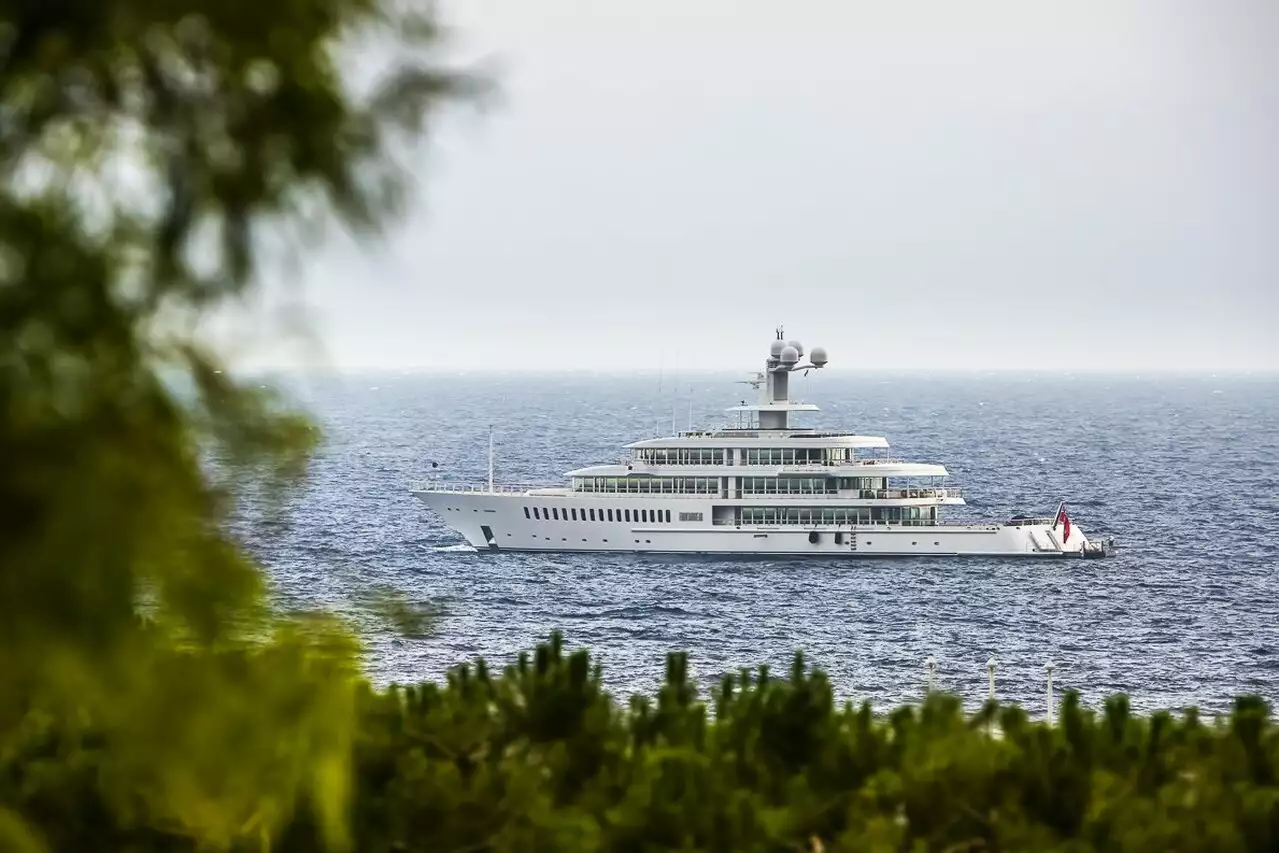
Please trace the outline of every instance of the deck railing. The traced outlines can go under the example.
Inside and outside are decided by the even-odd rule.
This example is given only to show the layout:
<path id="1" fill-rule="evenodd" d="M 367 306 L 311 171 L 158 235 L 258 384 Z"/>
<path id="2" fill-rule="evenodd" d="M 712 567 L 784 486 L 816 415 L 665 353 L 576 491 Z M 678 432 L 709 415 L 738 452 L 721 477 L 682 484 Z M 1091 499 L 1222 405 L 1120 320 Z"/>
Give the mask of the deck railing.
<path id="1" fill-rule="evenodd" d="M 742 462 L 730 463 L 726 460 L 699 462 L 684 462 L 665 460 L 644 460 L 626 456 L 619 459 L 619 464 L 633 468 L 694 468 L 703 467 L 743 469 L 767 469 L 787 473 L 806 473 L 824 471 L 831 469 L 857 469 L 876 466 L 910 464 L 908 460 L 897 458 L 856 459 L 837 461 L 820 461 L 804 463 Z"/>
<path id="2" fill-rule="evenodd" d="M 522 494 L 534 489 L 557 488 L 556 486 L 542 484 L 538 485 L 496 484 L 492 488 L 487 484 L 462 483 L 422 480 L 410 482 L 409 487 L 410 491 L 417 492 Z"/>
<path id="3" fill-rule="evenodd" d="M 541 484 L 499 484 L 491 487 L 487 484 L 461 483 L 422 480 L 409 483 L 410 492 L 523 494 L 538 489 L 565 489 L 574 496 L 591 496 L 723 500 L 719 492 L 686 493 L 628 490 L 567 490 L 566 486 Z M 779 500 L 784 501 L 825 500 L 915 500 L 962 499 L 962 488 L 928 488 L 923 489 L 855 490 L 850 493 L 828 492 L 783 492 L 734 490 L 729 500 Z"/>
<path id="4" fill-rule="evenodd" d="M 756 500 L 760 499 L 769 500 L 804 500 L 816 498 L 850 500 L 874 500 L 959 499 L 963 497 L 961 488 L 928 488 L 923 489 L 853 490 L 844 493 L 836 492 L 783 492 L 739 490 L 735 492 L 735 498 Z"/>

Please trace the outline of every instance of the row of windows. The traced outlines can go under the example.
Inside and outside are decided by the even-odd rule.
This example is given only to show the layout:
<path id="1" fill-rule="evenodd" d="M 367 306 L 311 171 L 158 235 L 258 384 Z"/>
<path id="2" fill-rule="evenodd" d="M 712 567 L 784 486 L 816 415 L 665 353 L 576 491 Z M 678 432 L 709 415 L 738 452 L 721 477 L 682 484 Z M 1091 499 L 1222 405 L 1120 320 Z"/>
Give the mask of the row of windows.
<path id="1" fill-rule="evenodd" d="M 719 478 L 707 477 L 574 477 L 572 484 L 573 491 L 599 493 L 656 494 L 718 494 L 720 489 Z"/>
<path id="2" fill-rule="evenodd" d="M 745 449 L 745 465 L 786 465 L 838 463 L 852 458 L 850 448 L 763 448 L 763 449 Z"/>
<path id="3" fill-rule="evenodd" d="M 572 483 L 573 491 L 592 493 L 667 494 L 718 494 L 720 490 L 720 478 L 712 477 L 574 477 Z M 739 492 L 746 494 L 825 494 L 840 490 L 881 490 L 885 488 L 886 477 L 808 478 L 784 477 L 779 478 L 757 477 L 740 478 Z"/>
<path id="4" fill-rule="evenodd" d="M 852 477 L 850 478 L 838 478 L 839 489 L 844 490 L 858 490 L 885 489 L 887 486 L 887 478 L 883 477 Z"/>
<path id="5" fill-rule="evenodd" d="M 742 507 L 737 514 L 737 523 L 742 524 L 760 524 L 836 525 L 885 523 L 900 524 L 936 524 L 936 507 L 804 508 Z"/>
<path id="6" fill-rule="evenodd" d="M 802 478 L 792 477 L 770 478 L 756 477 L 754 478 L 741 478 L 737 497 L 765 494 L 833 494 L 840 490 L 860 492 L 862 498 L 876 498 L 875 491 L 885 489 L 885 478 L 860 477 L 856 478 Z M 924 490 L 917 490 L 915 497 L 929 497 L 935 495 L 923 494 Z M 878 497 L 889 497 L 884 494 Z M 898 497 L 908 497 L 904 494 Z"/>
<path id="7" fill-rule="evenodd" d="M 671 523 L 671 510 L 627 509 L 563 508 L 523 507 L 526 518 L 541 520 L 576 521 L 609 521 L 647 523 Z M 679 513 L 679 521 L 701 520 L 701 513 Z M 685 517 L 695 515 L 696 519 Z"/>
<path id="8" fill-rule="evenodd" d="M 725 465 L 725 449 L 695 448 L 645 448 L 635 451 L 635 458 L 639 461 L 651 464 L 709 465 Z"/>
<path id="9" fill-rule="evenodd" d="M 836 479 L 820 478 L 755 478 L 745 477 L 740 479 L 740 491 L 742 495 L 765 494 L 822 494 L 835 493 L 837 489 Z"/>
<path id="10" fill-rule="evenodd" d="M 742 458 L 745 465 L 776 465 L 837 464 L 854 459 L 851 448 L 802 448 L 748 448 L 741 451 L 742 456 L 735 455 L 736 450 L 720 448 L 643 448 L 635 450 L 634 459 L 648 464 L 709 465 L 733 464 L 735 459 Z"/>

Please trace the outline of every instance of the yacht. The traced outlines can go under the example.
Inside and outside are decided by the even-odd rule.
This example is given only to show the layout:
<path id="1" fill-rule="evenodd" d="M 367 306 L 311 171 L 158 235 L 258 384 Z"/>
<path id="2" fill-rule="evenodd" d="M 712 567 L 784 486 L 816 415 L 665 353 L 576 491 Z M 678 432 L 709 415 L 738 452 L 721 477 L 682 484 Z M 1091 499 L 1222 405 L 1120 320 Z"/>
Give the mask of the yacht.
<path id="1" fill-rule="evenodd" d="M 641 440 L 626 446 L 628 455 L 616 464 L 595 465 L 568 472 L 566 486 L 497 486 L 493 479 L 493 447 L 490 433 L 488 484 L 467 485 L 431 480 L 411 484 L 410 491 L 475 548 L 486 551 L 609 552 L 789 556 L 1008 556 L 1046 558 L 1107 556 L 1114 541 L 1089 539 L 1060 502 L 1053 515 L 982 522 L 946 522 L 944 508 L 965 504 L 961 491 L 945 483 L 949 473 L 943 465 L 889 458 L 886 438 L 796 426 L 792 418 L 819 407 L 791 399 L 791 376 L 826 367 L 826 350 L 816 346 L 807 354 L 799 341 L 787 341 L 779 327 L 761 371 L 748 381 L 761 395 L 756 403 L 732 406 L 733 426 Z"/>

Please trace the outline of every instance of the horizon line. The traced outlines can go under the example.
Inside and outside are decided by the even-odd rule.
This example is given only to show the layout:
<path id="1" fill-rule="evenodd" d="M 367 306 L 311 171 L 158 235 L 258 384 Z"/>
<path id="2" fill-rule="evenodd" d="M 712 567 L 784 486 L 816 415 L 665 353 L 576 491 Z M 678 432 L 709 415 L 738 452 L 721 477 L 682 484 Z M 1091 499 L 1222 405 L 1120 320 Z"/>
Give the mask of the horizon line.
<path id="1" fill-rule="evenodd" d="M 236 367 L 224 365 L 231 372 L 245 374 L 273 373 L 341 376 L 376 374 L 422 375 L 432 374 L 453 376 L 466 375 L 581 375 L 585 374 L 623 376 L 694 375 L 746 375 L 758 372 L 726 367 L 705 367 L 687 368 L 556 366 L 552 367 L 415 365 L 410 366 L 356 365 L 263 365 Z M 1075 368 L 1053 367 L 955 367 L 940 365 L 928 368 L 871 367 L 861 368 L 824 368 L 817 372 L 841 375 L 972 375 L 1005 376 L 1025 375 L 1134 377 L 1151 376 L 1174 376 L 1204 378 L 1279 378 L 1279 367 L 1222 367 L 1210 368 L 1146 366 L 1142 367 L 1091 367 Z"/>

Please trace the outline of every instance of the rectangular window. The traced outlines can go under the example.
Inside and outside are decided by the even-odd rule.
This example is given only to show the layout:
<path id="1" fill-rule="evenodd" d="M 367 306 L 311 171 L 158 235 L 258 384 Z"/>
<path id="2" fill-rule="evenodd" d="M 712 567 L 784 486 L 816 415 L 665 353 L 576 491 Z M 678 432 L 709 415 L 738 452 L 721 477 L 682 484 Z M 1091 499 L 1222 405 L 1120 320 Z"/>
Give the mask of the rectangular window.
<path id="1" fill-rule="evenodd" d="M 611 522 L 614 521 L 613 510 L 611 508 L 607 510 L 607 520 Z"/>
<path id="2" fill-rule="evenodd" d="M 703 520 L 703 513 L 699 512 L 679 512 L 679 519 L 681 522 L 692 521 L 699 522 Z"/>
<path id="3" fill-rule="evenodd" d="M 571 509 L 571 516 L 572 520 L 576 521 L 577 520 L 577 512 L 576 508 L 572 508 L 574 509 Z"/>
<path id="4" fill-rule="evenodd" d="M 664 511 L 665 513 L 665 520 L 668 524 L 671 520 L 671 514 L 669 509 Z"/>
<path id="5" fill-rule="evenodd" d="M 631 509 L 627 509 L 623 511 L 625 516 L 624 520 L 627 522 L 631 521 Z"/>
<path id="6" fill-rule="evenodd" d="M 552 511 L 554 520 L 559 520 L 559 513 L 558 508 L 553 508 Z"/>
<path id="7" fill-rule="evenodd" d="M 595 509 L 591 508 L 589 511 L 589 521 L 596 521 L 595 513 Z"/>
<path id="8" fill-rule="evenodd" d="M 526 517 L 527 518 L 531 518 L 531 516 L 530 511 L 528 507 L 524 507 L 523 510 Z"/>

